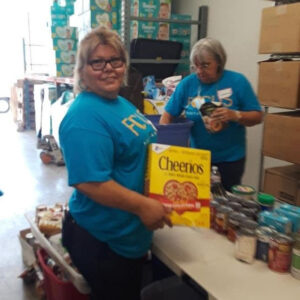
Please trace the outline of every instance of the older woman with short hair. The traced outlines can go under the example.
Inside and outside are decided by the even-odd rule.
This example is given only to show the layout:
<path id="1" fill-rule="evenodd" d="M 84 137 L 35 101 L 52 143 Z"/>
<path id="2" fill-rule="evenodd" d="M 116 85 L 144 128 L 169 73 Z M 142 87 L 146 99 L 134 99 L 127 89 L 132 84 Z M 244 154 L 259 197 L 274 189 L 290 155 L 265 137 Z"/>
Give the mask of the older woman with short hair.
<path id="1" fill-rule="evenodd" d="M 249 82 L 243 74 L 233 71 L 225 69 L 226 59 L 226 53 L 222 45 L 218 40 L 211 38 L 204 38 L 196 42 L 191 51 L 190 58 L 192 74 L 184 78 L 179 84 L 167 104 L 160 120 L 160 124 L 168 124 L 176 117 L 184 113 L 186 117 L 195 122 L 191 132 L 191 147 L 210 150 L 212 154 L 212 164 L 218 166 L 221 174 L 223 186 L 229 191 L 233 185 L 240 184 L 244 172 L 246 157 L 246 126 L 253 126 L 260 123 L 263 116 L 259 102 Z"/>
<path id="2" fill-rule="evenodd" d="M 75 70 L 75 83 L 74 88 L 77 95 L 60 125 L 59 132 L 60 143 L 68 172 L 68 183 L 75 189 L 69 201 L 69 209 L 63 221 L 62 240 L 69 253 L 74 264 L 86 279 L 90 286 L 92 299 L 106 300 L 110 299 L 119 300 L 127 299 L 139 300 L 140 293 L 143 263 L 151 245 L 153 230 L 161 228 L 166 224 L 171 226 L 168 214 L 171 212 L 158 201 L 143 195 L 145 169 L 148 144 L 156 141 L 156 131 L 151 123 L 129 102 L 117 94 L 124 82 L 127 68 L 127 55 L 119 36 L 113 31 L 101 27 L 93 30 L 80 42 Z"/>

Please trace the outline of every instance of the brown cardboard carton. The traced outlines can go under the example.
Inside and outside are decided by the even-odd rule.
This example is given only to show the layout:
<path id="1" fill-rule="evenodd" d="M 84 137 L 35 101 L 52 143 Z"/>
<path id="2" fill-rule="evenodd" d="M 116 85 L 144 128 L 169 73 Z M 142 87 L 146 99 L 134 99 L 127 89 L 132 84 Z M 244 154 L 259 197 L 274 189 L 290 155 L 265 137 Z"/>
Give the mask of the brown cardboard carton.
<path id="1" fill-rule="evenodd" d="M 290 166 L 277 167 L 273 168 L 269 168 L 265 170 L 264 185 L 264 192 L 268 193 L 274 196 L 280 200 L 291 204 L 300 206 L 300 165 L 288 165 Z"/>
<path id="2" fill-rule="evenodd" d="M 300 52 L 300 3 L 292 3 L 294 4 L 279 5 L 277 6 L 264 8 L 262 11 L 261 25 L 259 47 L 259 54 L 278 53 L 291 53 Z"/>
<path id="3" fill-rule="evenodd" d="M 258 95 L 259 100 L 262 105 L 278 107 L 291 109 L 300 108 L 300 61 L 281 61 L 267 61 L 259 63 Z"/>
<path id="4" fill-rule="evenodd" d="M 264 122 L 263 155 L 268 156 L 282 160 L 297 164 L 300 164 L 300 111 L 291 111 L 293 112 L 273 113 L 266 114 Z"/>

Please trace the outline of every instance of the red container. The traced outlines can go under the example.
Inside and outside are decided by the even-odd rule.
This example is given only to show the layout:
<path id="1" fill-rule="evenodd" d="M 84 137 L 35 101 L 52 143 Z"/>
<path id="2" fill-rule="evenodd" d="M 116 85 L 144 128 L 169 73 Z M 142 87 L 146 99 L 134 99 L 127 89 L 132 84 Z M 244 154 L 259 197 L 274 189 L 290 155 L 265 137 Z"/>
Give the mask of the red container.
<path id="1" fill-rule="evenodd" d="M 47 252 L 43 249 L 39 249 L 37 252 L 38 260 L 43 272 L 44 276 L 44 283 L 47 300 L 89 300 L 89 295 L 84 294 L 80 293 L 70 281 L 63 281 L 56 276 L 53 271 L 46 263 L 46 259 L 48 256 Z"/>

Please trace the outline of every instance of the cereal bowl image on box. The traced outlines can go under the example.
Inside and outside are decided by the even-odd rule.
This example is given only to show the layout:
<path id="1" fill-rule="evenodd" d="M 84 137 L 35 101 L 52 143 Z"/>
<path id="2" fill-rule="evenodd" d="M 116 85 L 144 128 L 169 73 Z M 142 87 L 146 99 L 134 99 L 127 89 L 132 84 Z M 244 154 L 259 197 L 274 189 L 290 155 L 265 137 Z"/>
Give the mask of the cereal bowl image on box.
<path id="1" fill-rule="evenodd" d="M 171 218 L 173 225 L 180 225 L 202 227 L 210 227 L 210 210 L 209 206 L 210 200 L 210 167 L 211 155 L 210 151 L 177 146 L 164 145 L 156 143 L 149 145 L 148 159 L 145 186 L 145 194 L 150 197 L 162 202 L 166 206 L 172 208 Z"/>

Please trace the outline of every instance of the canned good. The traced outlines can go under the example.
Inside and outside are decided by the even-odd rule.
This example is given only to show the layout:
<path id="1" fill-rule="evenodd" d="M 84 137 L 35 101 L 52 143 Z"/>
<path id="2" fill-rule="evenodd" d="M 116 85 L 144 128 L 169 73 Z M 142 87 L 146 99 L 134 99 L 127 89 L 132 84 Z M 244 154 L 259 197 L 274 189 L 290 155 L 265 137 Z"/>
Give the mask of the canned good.
<path id="1" fill-rule="evenodd" d="M 252 208 L 242 207 L 243 208 L 239 211 L 244 214 L 249 218 L 255 221 L 257 220 L 257 212 L 256 210 Z"/>
<path id="2" fill-rule="evenodd" d="M 240 211 L 242 209 L 242 205 L 240 203 L 236 202 L 232 201 L 234 202 L 229 201 L 227 205 L 227 206 L 231 207 L 234 211 Z"/>
<path id="3" fill-rule="evenodd" d="M 211 200 L 210 203 L 210 228 L 215 228 L 215 221 L 217 210 L 217 209 L 220 205 L 217 201 L 213 200 Z"/>
<path id="4" fill-rule="evenodd" d="M 256 191 L 253 186 L 247 185 L 236 185 L 231 188 L 231 192 L 246 200 L 254 200 L 256 192 Z"/>
<path id="5" fill-rule="evenodd" d="M 240 227 L 240 223 L 244 222 L 247 218 L 246 215 L 243 214 L 239 212 L 233 211 L 233 212 L 229 214 L 227 232 L 227 237 L 230 241 L 235 242 L 237 233 Z"/>
<path id="6" fill-rule="evenodd" d="M 292 249 L 292 257 L 291 268 L 291 272 L 292 276 L 296 278 L 296 279 L 300 279 L 300 235 L 299 233 L 295 233 L 293 236 L 295 243 L 294 241 L 294 245 Z"/>
<path id="7" fill-rule="evenodd" d="M 217 208 L 216 212 L 215 221 L 215 225 L 214 229 L 219 233 L 225 234 L 227 232 L 228 222 L 229 213 L 233 211 L 232 208 L 231 208 L 227 206 L 221 205 Z"/>
<path id="8" fill-rule="evenodd" d="M 229 200 L 225 197 L 221 196 L 216 196 L 218 197 L 214 197 L 215 202 L 216 201 L 221 205 L 227 205 L 228 201 Z"/>
<path id="9" fill-rule="evenodd" d="M 238 230 L 236 239 L 235 244 L 235 256 L 237 259 L 247 263 L 253 263 L 255 258 L 256 248 L 256 242 L 257 240 L 255 232 L 256 229 L 258 224 L 254 221 L 248 219 L 240 223 L 240 229 Z"/>
<path id="10" fill-rule="evenodd" d="M 33 246 L 35 242 L 35 238 L 33 234 L 31 233 L 33 232 L 29 232 L 25 235 L 25 239 L 29 245 Z"/>
<path id="11" fill-rule="evenodd" d="M 260 226 L 256 229 L 257 243 L 256 254 L 256 258 L 265 262 L 268 262 L 268 255 L 270 239 L 276 232 L 269 227 L 265 226 Z"/>
<path id="12" fill-rule="evenodd" d="M 286 273 L 289 272 L 291 264 L 292 249 L 293 243 L 293 239 L 285 234 L 277 233 L 270 238 L 270 242 L 268 254 L 268 265 L 271 270 L 282 273 Z"/>

